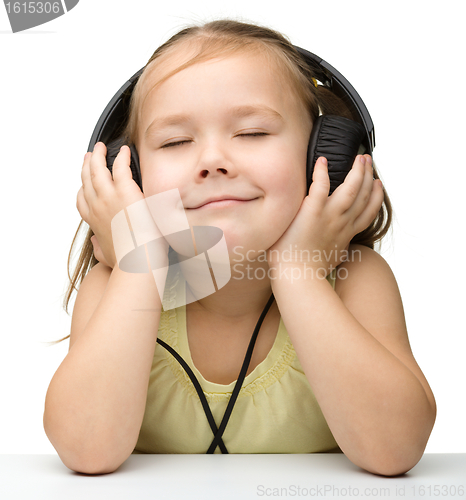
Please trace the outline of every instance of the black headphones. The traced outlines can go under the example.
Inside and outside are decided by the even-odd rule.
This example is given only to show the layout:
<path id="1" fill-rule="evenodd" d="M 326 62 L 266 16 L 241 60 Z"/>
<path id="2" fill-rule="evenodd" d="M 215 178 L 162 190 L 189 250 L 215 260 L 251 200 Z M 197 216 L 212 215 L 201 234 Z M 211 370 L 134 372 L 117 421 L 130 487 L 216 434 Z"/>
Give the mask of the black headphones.
<path id="1" fill-rule="evenodd" d="M 330 195 L 343 181 L 351 168 L 362 144 L 366 153 L 371 155 L 375 145 L 375 135 L 373 122 L 364 103 L 352 85 L 334 68 L 318 56 L 299 47 L 294 46 L 312 70 L 316 79 L 343 101 L 357 119 L 357 121 L 334 115 L 321 115 L 314 123 L 309 142 L 306 172 L 308 190 L 312 180 L 312 176 L 316 160 L 321 156 L 327 157 L 330 182 Z M 94 145 L 100 141 L 107 145 L 107 165 L 110 171 L 121 146 L 125 144 L 122 134 L 127 121 L 131 94 L 144 68 L 136 73 L 117 91 L 104 110 L 95 127 L 87 151 L 93 151 Z M 130 145 L 131 153 L 131 169 L 133 178 L 142 191 L 142 182 L 138 154 L 134 145 Z"/>

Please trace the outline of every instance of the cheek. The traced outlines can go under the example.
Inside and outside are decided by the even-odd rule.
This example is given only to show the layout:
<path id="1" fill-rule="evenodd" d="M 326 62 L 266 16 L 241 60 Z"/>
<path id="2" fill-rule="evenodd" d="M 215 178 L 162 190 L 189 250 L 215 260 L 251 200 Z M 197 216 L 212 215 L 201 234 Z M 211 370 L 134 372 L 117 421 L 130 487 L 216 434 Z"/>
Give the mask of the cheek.
<path id="1" fill-rule="evenodd" d="M 270 181 L 270 188 L 277 196 L 282 198 L 284 203 L 291 205 L 299 205 L 307 194 L 306 181 L 306 168 L 307 148 L 305 153 L 299 152 L 295 152 L 282 157 L 280 163 L 276 163 L 273 167 L 269 169 Z"/>
<path id="2" fill-rule="evenodd" d="M 174 174 L 174 168 L 165 168 L 161 166 L 155 167 L 152 163 L 141 161 L 141 171 L 143 190 L 146 197 L 167 191 L 179 186 L 179 179 Z"/>
<path id="3" fill-rule="evenodd" d="M 304 198 L 304 179 L 298 178 L 298 176 L 290 176 L 289 173 L 287 175 L 274 177 L 272 182 L 269 183 L 266 199 L 267 201 L 265 205 L 267 222 L 267 231 L 270 235 L 274 235 L 278 238 L 284 232 L 294 219 L 300 208 Z"/>
<path id="4" fill-rule="evenodd" d="M 306 176 L 305 172 L 306 168 L 305 162 L 294 157 L 293 161 L 288 164 L 290 168 L 276 171 L 270 181 L 269 188 L 269 193 L 273 196 L 269 199 L 274 202 L 270 205 L 270 232 L 279 236 L 285 231 L 292 222 L 299 210 L 307 193 L 306 190 Z"/>
<path id="5" fill-rule="evenodd" d="M 142 181 L 143 189 L 145 197 L 147 197 L 158 194 L 166 190 L 166 189 L 160 179 L 158 179 L 156 175 L 142 172 Z"/>

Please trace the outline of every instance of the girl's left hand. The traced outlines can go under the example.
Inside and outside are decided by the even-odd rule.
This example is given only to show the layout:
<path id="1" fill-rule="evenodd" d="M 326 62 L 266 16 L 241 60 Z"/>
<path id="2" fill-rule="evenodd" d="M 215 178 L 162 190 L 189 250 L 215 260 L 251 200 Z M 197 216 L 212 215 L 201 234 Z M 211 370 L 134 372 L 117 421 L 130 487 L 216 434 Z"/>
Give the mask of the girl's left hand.
<path id="1" fill-rule="evenodd" d="M 308 195 L 304 199 L 298 213 L 282 236 L 267 252 L 267 258 L 270 268 L 298 267 L 300 271 L 308 269 L 309 275 L 324 278 L 336 267 L 344 261 L 350 241 L 357 234 L 367 228 L 377 215 L 383 203 L 384 195 L 381 180 L 373 180 L 372 160 L 369 155 L 358 155 L 344 182 L 329 196 L 330 184 L 326 158 L 320 157 L 317 161 L 314 169 L 313 178 Z M 293 261 L 290 263 L 290 253 Z"/>

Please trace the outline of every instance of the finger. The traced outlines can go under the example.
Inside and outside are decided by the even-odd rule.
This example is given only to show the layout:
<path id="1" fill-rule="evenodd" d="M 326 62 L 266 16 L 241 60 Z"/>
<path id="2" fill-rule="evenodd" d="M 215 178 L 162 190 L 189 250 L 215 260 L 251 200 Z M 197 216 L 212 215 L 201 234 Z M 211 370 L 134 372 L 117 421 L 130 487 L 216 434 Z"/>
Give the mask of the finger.
<path id="1" fill-rule="evenodd" d="M 103 260 L 105 260 L 103 256 L 103 253 L 98 242 L 97 237 L 93 235 L 90 240 L 93 246 L 93 252 L 96 259 L 100 262 L 104 263 Z"/>
<path id="2" fill-rule="evenodd" d="M 337 205 L 340 213 L 344 213 L 352 207 L 361 189 L 364 180 L 365 172 L 365 159 L 363 155 L 358 155 L 355 159 L 352 168 L 345 178 L 344 182 L 337 187 L 330 198 L 333 205 Z"/>
<path id="3" fill-rule="evenodd" d="M 88 152 L 85 156 L 84 159 L 81 174 L 82 185 L 83 193 L 83 197 L 86 201 L 88 206 L 96 197 L 96 193 L 94 189 L 90 171 L 90 164 L 92 153 Z"/>
<path id="4" fill-rule="evenodd" d="M 91 242 L 93 246 L 93 252 L 96 259 L 97 260 L 108 267 L 111 267 L 106 260 L 101 248 L 95 235 L 94 234 L 91 238 Z"/>
<path id="5" fill-rule="evenodd" d="M 355 234 L 359 233 L 367 228 L 377 216 L 383 203 L 384 197 L 384 190 L 381 181 L 377 179 L 378 180 L 372 180 L 372 189 L 369 200 L 366 207 L 362 212 L 356 219 L 353 224 Z"/>
<path id="6" fill-rule="evenodd" d="M 327 159 L 324 157 L 319 157 L 315 164 L 312 178 L 312 182 L 309 189 L 309 195 L 310 201 L 312 201 L 319 205 L 324 205 L 327 201 L 329 195 L 330 187 L 330 181 L 328 173 L 328 168 Z"/>
<path id="7" fill-rule="evenodd" d="M 98 245 L 96 236 L 94 235 L 90 238 L 91 244 L 92 242 L 94 255 L 97 258 L 96 254 L 98 249 Z"/>
<path id="8" fill-rule="evenodd" d="M 84 190 L 82 186 L 79 191 L 78 190 L 76 205 L 78 211 L 84 221 L 89 224 L 89 207 L 85 199 L 84 194 Z"/>
<path id="9" fill-rule="evenodd" d="M 95 144 L 93 152 L 90 158 L 89 168 L 90 176 L 94 190 L 95 190 L 96 194 L 100 196 L 109 192 L 112 188 L 113 183 L 111 174 L 107 166 L 107 162 L 106 158 L 107 150 L 106 146 L 101 141 Z"/>
<path id="10" fill-rule="evenodd" d="M 81 178 L 83 187 L 90 183 L 91 184 L 92 184 L 89 173 L 89 166 L 90 158 L 93 154 L 89 152 L 87 152 L 84 157 L 81 173 Z"/>
<path id="11" fill-rule="evenodd" d="M 369 155 L 365 155 L 364 175 L 361 187 L 352 206 L 347 210 L 346 214 L 350 217 L 354 217 L 355 220 L 363 211 L 367 205 L 369 201 L 373 188 L 373 176 L 372 159 Z"/>
<path id="12" fill-rule="evenodd" d="M 128 146 L 125 145 L 121 147 L 112 167 L 113 179 L 116 185 L 122 184 L 126 184 L 133 179 L 131 170 L 130 166 L 131 158 L 131 152 Z"/>

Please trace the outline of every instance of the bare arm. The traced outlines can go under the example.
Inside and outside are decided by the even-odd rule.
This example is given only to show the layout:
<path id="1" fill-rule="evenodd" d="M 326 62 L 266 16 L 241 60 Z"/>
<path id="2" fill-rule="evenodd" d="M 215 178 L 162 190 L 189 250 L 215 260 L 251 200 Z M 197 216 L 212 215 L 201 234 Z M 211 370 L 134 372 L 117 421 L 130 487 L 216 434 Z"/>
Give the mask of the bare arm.
<path id="1" fill-rule="evenodd" d="M 132 274 L 123 272 L 116 266 L 113 270 L 98 263 L 88 274 L 81 285 L 74 307 L 69 352 L 51 380 L 46 396 L 44 418 L 44 430 L 66 466 L 78 472 L 91 473 L 105 473 L 114 471 L 126 460 L 135 447 L 144 415 L 149 377 L 156 342 L 161 310 L 160 300 L 152 274 Z M 153 309 L 149 312 L 134 311 L 135 309 Z"/>
<path id="2" fill-rule="evenodd" d="M 402 304 L 397 285 L 389 267 L 382 257 L 372 250 L 358 245 L 349 248 L 361 250 L 362 259 L 340 265 L 348 271 L 346 279 L 338 280 L 335 292 L 326 280 L 312 277 L 290 281 L 286 279 L 273 280 L 273 291 L 297 354 L 334 437 L 344 453 L 356 464 L 372 472 L 384 475 L 400 474 L 412 468 L 421 458 L 434 423 L 436 411 L 434 396 L 411 351 L 408 340 Z"/>

